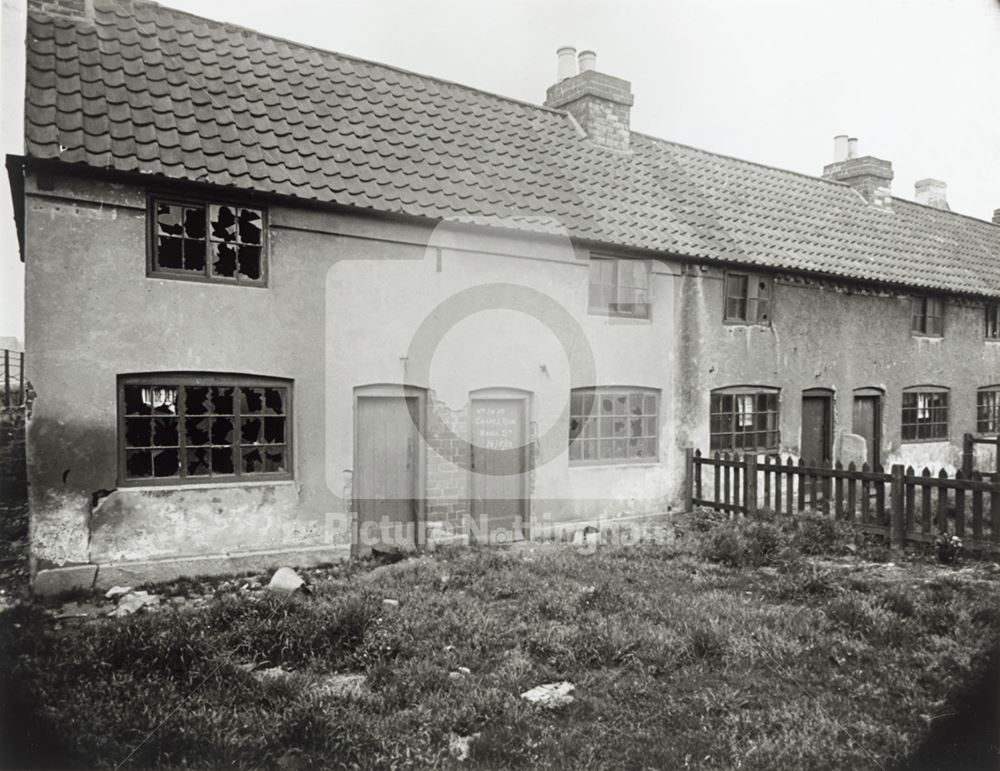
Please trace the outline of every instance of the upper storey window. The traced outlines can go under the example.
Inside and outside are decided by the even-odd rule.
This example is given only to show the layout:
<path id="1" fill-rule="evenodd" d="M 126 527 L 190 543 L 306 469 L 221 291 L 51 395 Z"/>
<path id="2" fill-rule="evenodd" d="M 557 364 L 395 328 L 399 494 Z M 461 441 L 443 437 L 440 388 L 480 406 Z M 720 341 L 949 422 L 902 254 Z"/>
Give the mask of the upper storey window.
<path id="1" fill-rule="evenodd" d="M 260 286 L 266 285 L 265 210 L 221 203 L 154 199 L 151 203 L 151 248 L 150 275 Z"/>
<path id="2" fill-rule="evenodd" d="M 613 316 L 648 319 L 650 314 L 649 291 L 651 266 L 649 261 L 592 256 L 590 262 L 589 299 L 588 312 Z"/>
<path id="3" fill-rule="evenodd" d="M 761 325 L 769 326 L 771 322 L 771 302 L 772 282 L 769 277 L 745 273 L 728 272 L 725 279 L 725 312 L 724 319 L 726 323 Z"/>
<path id="4" fill-rule="evenodd" d="M 987 340 L 1000 341 L 1000 303 L 987 303 L 985 307 L 985 336 Z"/>
<path id="5" fill-rule="evenodd" d="M 913 334 L 922 336 L 943 337 L 944 303 L 940 298 L 925 296 L 913 297 L 912 304 L 911 330 Z"/>

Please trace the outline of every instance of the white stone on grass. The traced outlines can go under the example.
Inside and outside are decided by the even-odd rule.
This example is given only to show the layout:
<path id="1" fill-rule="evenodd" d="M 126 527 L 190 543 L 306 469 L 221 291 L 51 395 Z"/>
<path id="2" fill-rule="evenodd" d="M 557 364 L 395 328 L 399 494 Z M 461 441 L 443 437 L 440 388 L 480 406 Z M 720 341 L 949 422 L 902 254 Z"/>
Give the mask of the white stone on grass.
<path id="1" fill-rule="evenodd" d="M 307 591 L 304 580 L 291 567 L 281 567 L 273 575 L 268 585 L 268 590 L 278 593 L 291 594 L 298 590 Z"/>
<path id="2" fill-rule="evenodd" d="M 555 683 L 542 684 L 521 694 L 521 698 L 539 706 L 552 709 L 564 706 L 575 700 L 571 693 L 576 689 L 574 685 L 566 680 Z"/>

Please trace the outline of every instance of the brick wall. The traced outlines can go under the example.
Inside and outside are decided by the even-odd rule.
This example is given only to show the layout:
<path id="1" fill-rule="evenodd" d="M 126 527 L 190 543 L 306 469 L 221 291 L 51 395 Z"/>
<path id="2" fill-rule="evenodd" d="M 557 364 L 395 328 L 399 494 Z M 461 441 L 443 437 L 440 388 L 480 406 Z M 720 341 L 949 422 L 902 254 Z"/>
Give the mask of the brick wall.
<path id="1" fill-rule="evenodd" d="M 426 439 L 429 449 L 434 451 L 427 454 L 426 492 L 427 504 L 427 517 L 429 522 L 450 521 L 456 525 L 460 524 L 468 510 L 468 470 L 469 451 L 466 439 L 469 435 L 468 408 L 450 409 L 445 403 L 434 400 L 432 395 L 432 407 L 429 411 Z"/>

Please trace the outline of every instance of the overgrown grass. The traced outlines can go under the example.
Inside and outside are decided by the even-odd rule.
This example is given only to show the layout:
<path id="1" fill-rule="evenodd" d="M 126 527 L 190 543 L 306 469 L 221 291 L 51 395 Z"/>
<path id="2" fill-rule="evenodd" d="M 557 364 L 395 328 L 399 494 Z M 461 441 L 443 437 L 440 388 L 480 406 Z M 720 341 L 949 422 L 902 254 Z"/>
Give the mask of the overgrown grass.
<path id="1" fill-rule="evenodd" d="M 846 553 L 854 534 L 819 521 L 729 523 L 712 520 L 691 523 L 676 546 L 601 547 L 593 555 L 562 547 L 454 551 L 407 561 L 366 575 L 354 567 L 315 583 L 312 596 L 224 593 L 206 606 L 57 627 L 39 608 L 18 607 L 0 617 L 0 692 L 4 693 L 5 757 L 13 765 L 108 767 L 197 766 L 205 767 L 458 766 L 448 751 L 450 735 L 474 735 L 467 764 L 489 767 L 828 768 L 887 768 L 920 742 L 949 692 L 971 679 L 978 655 L 1000 636 L 1000 582 L 981 571 L 943 573 L 933 565 L 883 572 L 814 562 L 808 556 Z M 577 685 L 573 704 L 551 712 L 529 705 L 518 695 L 537 684 L 566 679 Z M 326 674 L 357 671 L 366 674 L 371 693 L 351 700 L 325 694 L 309 685 Z M 246 671 L 252 666 L 292 669 L 295 678 L 263 680 Z M 400 600 L 398 609 L 382 605 L 385 597 Z M 472 673 L 453 677 L 459 666 Z"/>

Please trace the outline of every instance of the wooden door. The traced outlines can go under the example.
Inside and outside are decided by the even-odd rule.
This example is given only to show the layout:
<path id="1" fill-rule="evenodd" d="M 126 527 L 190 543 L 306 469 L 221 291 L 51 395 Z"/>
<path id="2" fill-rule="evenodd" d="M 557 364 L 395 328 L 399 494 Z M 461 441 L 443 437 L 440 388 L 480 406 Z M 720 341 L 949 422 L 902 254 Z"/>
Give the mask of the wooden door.
<path id="1" fill-rule="evenodd" d="M 528 466 L 527 459 L 525 415 L 525 399 L 472 399 L 472 432 L 470 491 L 470 510 L 474 521 L 470 535 L 474 538 L 499 542 L 524 539 L 527 525 L 528 506 L 527 477 Z"/>
<path id="2" fill-rule="evenodd" d="M 867 446 L 867 462 L 870 468 L 874 468 L 879 462 L 881 451 L 881 432 L 880 397 L 876 395 L 855 395 L 853 404 L 852 427 L 852 432 L 865 438 Z"/>
<path id="3" fill-rule="evenodd" d="M 832 398 L 827 395 L 803 395 L 802 402 L 801 445 L 800 455 L 808 465 L 831 462 L 832 454 L 831 438 L 832 434 Z"/>
<path id="4" fill-rule="evenodd" d="M 416 536 L 418 493 L 418 452 L 420 399 L 414 396 L 359 396 L 357 402 L 356 427 L 355 494 L 361 536 L 367 539 L 380 532 L 380 543 L 401 548 L 413 548 Z"/>

